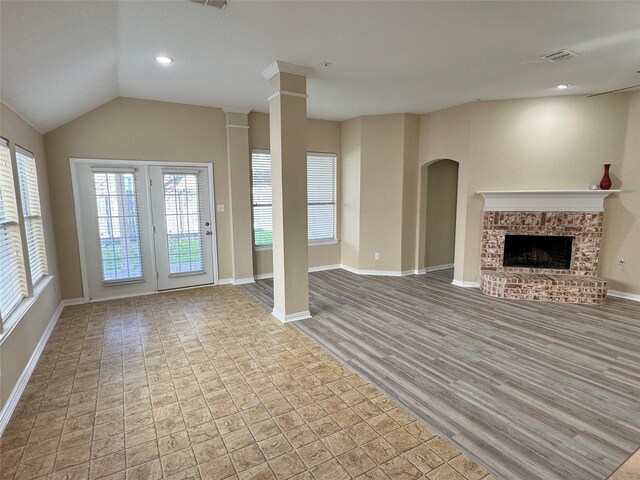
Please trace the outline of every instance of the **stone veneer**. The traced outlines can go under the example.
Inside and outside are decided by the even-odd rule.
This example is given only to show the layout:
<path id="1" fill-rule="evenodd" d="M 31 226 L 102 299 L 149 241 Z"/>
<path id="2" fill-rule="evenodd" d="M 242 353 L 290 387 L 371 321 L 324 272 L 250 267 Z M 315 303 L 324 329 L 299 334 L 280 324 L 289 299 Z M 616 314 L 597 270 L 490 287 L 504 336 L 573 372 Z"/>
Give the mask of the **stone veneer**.
<path id="1" fill-rule="evenodd" d="M 607 290 L 606 281 L 597 276 L 598 262 L 603 223 L 603 212 L 527 212 L 485 211 L 483 220 L 480 287 L 484 294 L 502 298 L 555 301 L 559 302 L 599 304 L 604 302 Z M 570 236 L 574 238 L 572 248 L 572 257 L 569 269 L 546 269 L 503 266 L 505 234 L 516 234 Z"/>

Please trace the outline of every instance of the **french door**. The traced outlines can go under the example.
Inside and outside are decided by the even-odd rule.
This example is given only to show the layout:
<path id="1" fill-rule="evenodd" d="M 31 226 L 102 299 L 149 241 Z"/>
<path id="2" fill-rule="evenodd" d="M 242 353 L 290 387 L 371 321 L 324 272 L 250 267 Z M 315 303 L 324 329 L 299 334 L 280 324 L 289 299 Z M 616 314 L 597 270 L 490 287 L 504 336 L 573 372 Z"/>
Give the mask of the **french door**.
<path id="1" fill-rule="evenodd" d="M 206 268 L 212 265 L 212 239 L 213 233 L 207 170 L 202 168 L 170 168 L 150 166 L 151 199 L 156 263 L 158 284 L 158 290 L 186 287 L 214 283 L 213 268 Z"/>
<path id="2" fill-rule="evenodd" d="M 215 230 L 212 212 L 212 177 L 207 167 L 134 162 L 74 160 L 72 164 L 80 246 L 85 300 L 95 300 L 150 293 L 163 290 L 213 284 L 216 279 Z"/>

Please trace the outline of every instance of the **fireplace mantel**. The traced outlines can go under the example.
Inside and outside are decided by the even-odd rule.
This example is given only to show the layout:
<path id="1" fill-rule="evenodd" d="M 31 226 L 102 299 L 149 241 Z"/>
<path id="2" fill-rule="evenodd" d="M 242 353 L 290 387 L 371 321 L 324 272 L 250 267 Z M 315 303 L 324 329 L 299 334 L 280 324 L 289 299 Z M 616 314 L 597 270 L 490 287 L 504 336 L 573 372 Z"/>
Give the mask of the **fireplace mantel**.
<path id="1" fill-rule="evenodd" d="M 602 212 L 604 208 L 604 198 L 611 194 L 621 192 L 621 190 L 505 190 L 501 191 L 478 191 L 485 199 L 484 211 L 513 211 L 544 212 L 560 211 L 567 212 Z"/>

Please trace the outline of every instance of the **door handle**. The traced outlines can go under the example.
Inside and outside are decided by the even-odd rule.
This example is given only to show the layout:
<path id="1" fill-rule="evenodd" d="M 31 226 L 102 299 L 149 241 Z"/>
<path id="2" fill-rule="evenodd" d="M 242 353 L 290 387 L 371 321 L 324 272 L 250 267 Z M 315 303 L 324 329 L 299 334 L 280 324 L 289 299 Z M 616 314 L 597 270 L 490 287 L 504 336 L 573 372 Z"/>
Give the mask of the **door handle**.
<path id="1" fill-rule="evenodd" d="M 212 231 L 207 231 L 206 230 L 205 235 L 212 235 Z"/>

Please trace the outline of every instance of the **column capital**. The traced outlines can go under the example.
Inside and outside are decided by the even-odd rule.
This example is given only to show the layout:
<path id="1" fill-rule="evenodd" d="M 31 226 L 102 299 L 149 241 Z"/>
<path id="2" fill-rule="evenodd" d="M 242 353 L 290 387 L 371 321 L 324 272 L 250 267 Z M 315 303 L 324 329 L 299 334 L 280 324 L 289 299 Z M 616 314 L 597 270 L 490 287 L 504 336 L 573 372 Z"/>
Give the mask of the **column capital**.
<path id="1" fill-rule="evenodd" d="M 249 108 L 223 107 L 223 111 L 225 112 L 226 123 L 226 127 L 229 128 L 231 127 L 248 129 L 248 113 L 252 110 Z"/>
<path id="2" fill-rule="evenodd" d="M 287 73 L 306 77 L 307 76 L 315 71 L 315 68 L 299 65 L 293 64 L 276 60 L 268 67 L 262 72 L 262 76 L 266 79 L 269 80 L 279 73 Z"/>
<path id="3" fill-rule="evenodd" d="M 238 114 L 242 114 L 246 115 L 250 113 L 252 110 L 252 108 L 242 107 L 223 106 L 222 109 L 226 114 L 233 113 Z"/>

